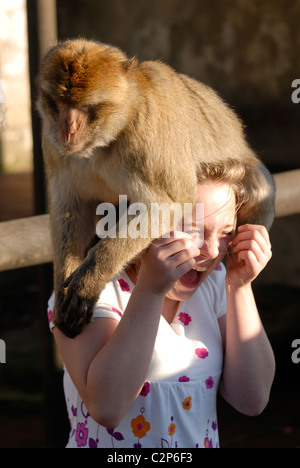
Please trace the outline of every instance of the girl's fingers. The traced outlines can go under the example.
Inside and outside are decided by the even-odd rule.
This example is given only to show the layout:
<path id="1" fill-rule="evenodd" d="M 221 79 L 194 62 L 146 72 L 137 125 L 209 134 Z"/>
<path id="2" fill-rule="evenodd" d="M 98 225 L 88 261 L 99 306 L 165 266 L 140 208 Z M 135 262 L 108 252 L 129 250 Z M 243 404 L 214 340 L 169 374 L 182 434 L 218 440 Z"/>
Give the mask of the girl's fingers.
<path id="1" fill-rule="evenodd" d="M 177 266 L 176 271 L 177 279 L 178 279 L 193 268 L 195 266 L 196 262 L 193 258 Z"/>
<path id="2" fill-rule="evenodd" d="M 265 258 L 265 254 L 257 242 L 253 240 L 247 240 L 245 241 L 241 241 L 236 245 L 235 245 L 233 249 L 233 253 L 238 254 L 243 251 L 248 251 L 253 252 L 257 260 L 257 261 L 261 261 Z"/>
<path id="3" fill-rule="evenodd" d="M 261 264 L 257 259 L 256 255 L 251 251 L 241 251 L 237 256 L 238 265 L 247 272 L 247 276 L 253 279 L 258 275 L 261 270 Z"/>
<path id="4" fill-rule="evenodd" d="M 268 232 L 266 228 L 264 226 L 260 225 L 256 225 L 246 224 L 247 225 L 242 225 L 238 227 L 238 231 L 242 236 L 242 234 L 246 234 L 250 235 L 254 233 L 257 233 L 262 237 L 266 244 L 269 249 L 271 249 L 271 245 Z M 239 233 L 237 237 L 236 235 L 236 239 L 239 235 Z"/>
<path id="5" fill-rule="evenodd" d="M 244 283 L 253 281 L 267 264 L 271 257 L 271 246 L 267 230 L 263 226 L 251 225 L 243 225 L 238 228 L 238 233 L 233 242 L 233 254 L 230 258 L 230 266 L 227 271 L 231 277 L 242 279 Z"/>
<path id="6" fill-rule="evenodd" d="M 181 265 L 192 260 L 193 260 L 193 267 L 196 262 L 194 259 L 200 255 L 200 250 L 193 246 L 190 247 L 175 253 L 171 258 L 176 268 Z"/>
<path id="7" fill-rule="evenodd" d="M 182 239 L 186 238 L 188 239 L 192 239 L 192 237 L 190 234 L 180 231 L 172 231 L 170 232 L 165 234 L 160 238 L 156 240 L 155 239 L 155 243 L 160 244 L 167 244 L 175 241 L 178 239 Z"/>
<path id="8" fill-rule="evenodd" d="M 187 250 L 192 249 L 195 256 L 197 256 L 201 253 L 195 244 L 194 238 L 190 235 L 183 232 L 179 232 L 174 233 L 170 233 L 170 237 L 165 238 L 161 238 L 154 242 L 153 244 L 156 248 L 160 250 L 162 254 L 165 258 L 172 256 L 182 251 L 186 251 Z M 176 237 L 173 235 L 176 234 Z"/>
<path id="9" fill-rule="evenodd" d="M 271 243 L 270 243 L 267 231 L 254 229 L 241 229 L 238 234 L 233 241 L 233 246 L 237 246 L 238 245 L 242 242 L 249 241 L 252 246 L 252 242 L 257 244 L 263 252 L 267 255 L 268 255 L 271 250 Z M 266 236 L 267 233 L 267 238 Z"/>
<path id="10" fill-rule="evenodd" d="M 200 256 L 200 250 L 195 246 L 194 239 L 190 236 L 183 235 L 176 239 L 174 237 L 165 239 L 160 239 L 151 245 L 147 253 L 147 257 L 151 262 L 159 268 L 157 269 L 166 268 L 173 275 L 177 276 L 182 270 L 184 274 L 196 264 L 194 258 Z M 178 267 L 181 267 L 178 274 Z"/>

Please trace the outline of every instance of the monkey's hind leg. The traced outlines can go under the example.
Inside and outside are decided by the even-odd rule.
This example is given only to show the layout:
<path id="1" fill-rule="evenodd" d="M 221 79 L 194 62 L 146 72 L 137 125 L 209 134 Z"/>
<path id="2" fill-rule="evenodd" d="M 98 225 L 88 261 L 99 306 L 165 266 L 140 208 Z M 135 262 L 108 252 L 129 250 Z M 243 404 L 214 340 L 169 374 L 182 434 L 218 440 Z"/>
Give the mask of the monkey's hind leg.
<path id="1" fill-rule="evenodd" d="M 102 239 L 91 249 L 86 258 L 82 263 L 70 276 L 64 283 L 66 290 L 65 298 L 61 306 L 60 322 L 56 325 L 68 337 L 73 338 L 81 332 L 83 326 L 91 321 L 95 305 L 101 292 L 107 283 L 139 254 L 150 245 L 151 239 L 134 239 L 128 238 L 124 239 L 117 238 L 113 239 Z"/>
<path id="2" fill-rule="evenodd" d="M 54 314 L 53 319 L 56 326 L 60 329 L 60 324 L 64 322 L 64 316 L 63 305 L 67 291 L 63 284 L 79 266 L 85 257 L 85 252 L 89 243 L 91 242 L 95 228 L 95 216 L 94 214 L 96 210 L 92 204 L 86 204 L 82 201 L 78 206 L 74 208 L 67 206 L 63 207 L 63 215 L 60 215 L 54 204 L 52 206 L 52 211 L 50 216 L 52 241 L 54 254 L 54 278 L 55 300 Z"/>

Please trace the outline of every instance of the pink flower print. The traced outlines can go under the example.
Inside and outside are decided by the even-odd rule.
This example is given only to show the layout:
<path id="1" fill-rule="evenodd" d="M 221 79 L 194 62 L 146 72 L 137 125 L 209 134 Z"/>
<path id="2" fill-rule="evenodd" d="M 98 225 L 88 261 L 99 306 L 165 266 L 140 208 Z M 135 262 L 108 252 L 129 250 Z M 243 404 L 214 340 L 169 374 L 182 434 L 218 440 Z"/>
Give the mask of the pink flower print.
<path id="1" fill-rule="evenodd" d="M 205 382 L 207 390 L 208 389 L 210 389 L 214 387 L 214 381 L 211 375 L 210 378 L 209 376 Z"/>
<path id="2" fill-rule="evenodd" d="M 118 280 L 119 283 L 122 291 L 130 291 L 130 289 L 129 285 L 126 281 L 121 278 L 121 279 Z"/>
<path id="3" fill-rule="evenodd" d="M 205 359 L 208 355 L 209 354 L 207 349 L 205 348 L 197 348 L 195 351 L 196 355 L 201 359 Z"/>
<path id="4" fill-rule="evenodd" d="M 145 382 L 143 387 L 140 393 L 141 396 L 146 397 L 150 391 L 150 384 L 149 382 Z"/>
<path id="5" fill-rule="evenodd" d="M 54 311 L 50 310 L 48 312 L 48 318 L 49 324 L 51 324 L 53 319 L 53 312 Z"/>
<path id="6" fill-rule="evenodd" d="M 88 432 L 88 428 L 86 428 L 84 423 L 78 423 L 76 431 L 76 435 L 75 437 L 77 444 L 78 447 L 83 447 L 87 444 Z"/>
<path id="7" fill-rule="evenodd" d="M 179 320 L 184 324 L 182 325 L 187 326 L 192 320 L 192 319 L 189 314 L 181 312 L 179 315 Z"/>
<path id="8" fill-rule="evenodd" d="M 216 268 L 215 267 L 215 271 L 222 271 L 222 267 L 221 264 L 218 264 Z"/>
<path id="9" fill-rule="evenodd" d="M 180 377 L 179 377 L 178 381 L 181 382 L 189 382 L 190 380 L 191 379 L 186 376 L 182 376 Z"/>

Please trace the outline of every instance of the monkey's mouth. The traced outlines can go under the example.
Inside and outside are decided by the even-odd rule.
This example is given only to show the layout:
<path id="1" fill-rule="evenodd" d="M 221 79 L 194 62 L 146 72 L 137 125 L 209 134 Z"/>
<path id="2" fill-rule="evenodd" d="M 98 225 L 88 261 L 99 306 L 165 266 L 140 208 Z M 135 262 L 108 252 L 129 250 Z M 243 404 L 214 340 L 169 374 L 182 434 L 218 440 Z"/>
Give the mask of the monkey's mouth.
<path id="1" fill-rule="evenodd" d="M 60 145 L 65 154 L 69 154 L 70 155 L 79 153 L 86 150 L 87 145 L 88 147 L 88 142 L 86 138 L 80 138 L 73 136 L 72 135 L 69 139 L 65 134 L 59 134 L 57 137 L 59 145 Z"/>
<path id="2" fill-rule="evenodd" d="M 86 151 L 86 146 L 85 144 L 81 142 L 82 143 L 64 143 L 63 146 L 64 152 L 65 154 L 70 156 L 73 155 L 81 155 L 79 154 Z"/>
<path id="3" fill-rule="evenodd" d="M 77 142 L 73 141 L 73 142 L 64 141 L 63 144 L 64 147 L 67 152 L 73 153 L 83 149 L 85 145 L 85 143 L 81 141 Z"/>

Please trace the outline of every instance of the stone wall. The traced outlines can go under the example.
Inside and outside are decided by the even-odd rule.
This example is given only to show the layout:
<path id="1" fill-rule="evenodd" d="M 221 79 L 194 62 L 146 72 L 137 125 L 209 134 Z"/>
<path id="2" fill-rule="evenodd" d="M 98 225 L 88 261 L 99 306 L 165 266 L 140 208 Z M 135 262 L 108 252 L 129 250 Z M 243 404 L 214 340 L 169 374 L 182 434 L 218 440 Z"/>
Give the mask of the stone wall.
<path id="1" fill-rule="evenodd" d="M 298 131 L 300 120 L 300 108 L 291 101 L 291 83 L 296 78 L 300 78 L 299 52 L 300 48 L 300 1 L 270 0 L 153 0 L 103 0 L 99 2 L 92 0 L 66 0 L 58 2 L 59 38 L 83 36 L 119 46 L 130 56 L 136 56 L 140 59 L 161 59 L 177 69 L 202 81 L 216 89 L 241 115 L 248 128 L 249 139 L 262 158 L 274 172 L 299 167 L 299 152 Z"/>
<path id="2" fill-rule="evenodd" d="M 299 21 L 300 17 L 300 1 L 294 0 L 289 2 L 282 0 L 190 0 L 186 1 L 182 0 L 103 0 L 99 2 L 92 0 L 66 0 L 58 2 L 59 24 L 61 37 L 82 35 L 120 46 L 130 55 L 137 55 L 142 59 L 162 59 L 179 69 L 215 87 L 228 99 L 247 105 L 253 105 L 253 102 L 266 102 L 289 99 L 291 82 L 300 73 L 298 56 L 300 41 Z"/>

